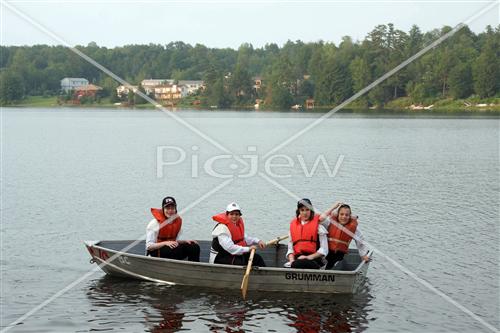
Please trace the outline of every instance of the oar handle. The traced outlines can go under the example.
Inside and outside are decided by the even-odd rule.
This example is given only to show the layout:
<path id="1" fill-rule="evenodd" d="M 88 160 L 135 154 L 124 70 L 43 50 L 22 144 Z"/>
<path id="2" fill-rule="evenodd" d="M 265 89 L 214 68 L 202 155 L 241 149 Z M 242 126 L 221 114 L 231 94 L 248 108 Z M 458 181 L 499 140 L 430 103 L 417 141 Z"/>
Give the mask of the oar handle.
<path id="1" fill-rule="evenodd" d="M 252 267 L 253 260 L 255 253 L 256 249 L 254 248 L 252 248 L 250 252 L 250 253 L 247 266 L 245 275 L 251 274 L 250 273 L 250 271 Z"/>
<path id="2" fill-rule="evenodd" d="M 266 245 L 267 246 L 273 245 L 278 243 L 282 240 L 286 239 L 290 236 L 286 235 L 282 235 L 284 236 L 281 236 L 267 242 Z"/>

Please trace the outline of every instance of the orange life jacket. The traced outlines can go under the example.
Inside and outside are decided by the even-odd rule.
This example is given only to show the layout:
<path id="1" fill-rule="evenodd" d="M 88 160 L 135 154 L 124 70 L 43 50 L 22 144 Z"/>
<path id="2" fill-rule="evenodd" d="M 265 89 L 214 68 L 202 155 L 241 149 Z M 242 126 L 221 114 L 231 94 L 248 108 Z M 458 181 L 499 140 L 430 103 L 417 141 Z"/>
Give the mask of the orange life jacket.
<path id="1" fill-rule="evenodd" d="M 349 245 L 353 237 L 350 234 L 354 235 L 358 224 L 357 217 L 352 217 L 347 224 L 341 226 L 344 228 L 340 228 L 336 223 L 340 224 L 336 216 L 329 216 L 334 222 L 329 225 L 328 230 L 328 239 L 329 251 L 339 252 L 346 253 L 348 252 Z M 351 234 L 347 233 L 346 228 Z"/>
<path id="2" fill-rule="evenodd" d="M 292 240 L 293 245 L 294 255 L 303 254 L 308 255 L 316 252 L 318 248 L 318 233 L 319 215 L 316 214 L 311 221 L 307 222 L 306 224 L 302 225 L 301 221 L 297 218 L 292 219 L 290 223 L 290 232 Z"/>
<path id="3" fill-rule="evenodd" d="M 159 232 L 157 238 L 157 243 L 165 241 L 175 241 L 180 231 L 182 224 L 182 217 L 178 216 L 170 223 L 166 224 L 166 223 L 162 226 L 161 224 L 167 219 L 162 210 L 163 209 L 151 208 L 151 212 L 154 217 L 158 222 L 160 226 Z"/>
<path id="4" fill-rule="evenodd" d="M 225 212 L 212 216 L 213 220 L 219 223 L 221 223 L 227 226 L 230 232 L 232 240 L 235 245 L 243 246 L 247 246 L 247 243 L 245 241 L 244 222 L 241 216 L 236 224 L 231 222 Z"/>

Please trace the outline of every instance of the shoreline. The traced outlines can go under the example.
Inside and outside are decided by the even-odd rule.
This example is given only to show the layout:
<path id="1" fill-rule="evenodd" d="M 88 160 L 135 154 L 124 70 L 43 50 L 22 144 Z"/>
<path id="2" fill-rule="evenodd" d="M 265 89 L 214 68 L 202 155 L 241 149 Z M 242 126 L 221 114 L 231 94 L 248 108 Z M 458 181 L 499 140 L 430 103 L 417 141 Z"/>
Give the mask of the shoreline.
<path id="1" fill-rule="evenodd" d="M 351 105 L 338 111 L 342 113 L 363 113 L 367 114 L 388 113 L 421 114 L 497 114 L 500 116 L 500 98 L 489 99 L 496 101 L 492 106 L 490 101 L 478 100 L 473 103 L 464 100 L 454 100 L 448 99 L 435 101 L 431 106 L 420 105 L 416 106 L 412 104 L 408 105 L 409 101 L 405 98 L 401 98 L 393 101 L 380 108 L 357 105 L 355 101 Z M 96 103 L 80 105 L 68 104 L 61 104 L 57 103 L 57 97 L 30 96 L 26 100 L 13 104 L 5 105 L 1 105 L 2 108 L 64 108 L 87 109 L 94 108 L 132 110 L 153 110 L 157 108 L 153 105 L 148 103 L 130 106 L 116 105 L 109 103 Z M 211 109 L 207 107 L 203 107 L 181 104 L 175 107 L 165 106 L 166 110 L 185 110 L 214 111 L 235 111 L 276 112 L 321 113 L 327 113 L 336 107 L 335 105 L 318 107 L 313 109 L 285 110 L 278 110 L 264 107 L 256 110 L 251 106 L 238 106 L 227 108 L 217 108 Z"/>

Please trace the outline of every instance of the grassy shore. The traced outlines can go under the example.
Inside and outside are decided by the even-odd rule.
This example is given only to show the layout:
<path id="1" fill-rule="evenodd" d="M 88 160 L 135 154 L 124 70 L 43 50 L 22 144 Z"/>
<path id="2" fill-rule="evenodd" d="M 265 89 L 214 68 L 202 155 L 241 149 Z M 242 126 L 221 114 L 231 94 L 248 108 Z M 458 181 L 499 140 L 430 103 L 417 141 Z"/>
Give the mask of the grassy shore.
<path id="1" fill-rule="evenodd" d="M 430 100 L 420 104 L 415 104 L 407 97 L 402 97 L 391 101 L 385 105 L 380 107 L 368 107 L 360 101 L 355 101 L 348 105 L 346 109 L 357 111 L 365 111 L 369 110 L 380 111 L 405 111 L 403 112 L 421 111 L 430 113 L 435 112 L 445 113 L 464 112 L 487 112 L 500 113 L 500 98 L 479 99 L 475 98 L 454 100 L 453 99 Z M 79 105 L 67 104 L 58 104 L 57 97 L 53 96 L 30 96 L 25 99 L 17 103 L 3 106 L 39 108 L 58 107 L 97 108 L 115 108 L 122 107 L 111 102 L 109 98 L 103 98 L 97 103 Z M 153 109 L 156 107 L 148 103 L 129 106 L 132 109 Z M 314 111 L 322 112 L 332 110 L 336 105 L 316 107 Z M 190 103 L 182 102 L 176 108 L 183 109 L 204 108 L 191 106 Z M 254 109 L 250 105 L 247 109 Z M 260 110 L 266 110 L 265 106 Z"/>

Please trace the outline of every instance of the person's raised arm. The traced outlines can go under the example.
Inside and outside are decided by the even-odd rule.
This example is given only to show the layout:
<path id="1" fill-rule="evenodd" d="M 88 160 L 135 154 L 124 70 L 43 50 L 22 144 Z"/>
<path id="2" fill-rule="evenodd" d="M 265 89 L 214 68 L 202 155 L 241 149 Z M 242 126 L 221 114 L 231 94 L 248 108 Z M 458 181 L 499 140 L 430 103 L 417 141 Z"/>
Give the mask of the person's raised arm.
<path id="1" fill-rule="evenodd" d="M 342 203 L 343 202 L 336 201 L 332 206 L 322 213 L 321 214 L 319 220 L 321 222 L 325 220 L 328 216 L 330 216 L 333 211 L 339 207 Z"/>

